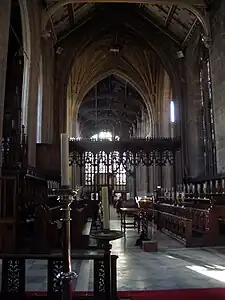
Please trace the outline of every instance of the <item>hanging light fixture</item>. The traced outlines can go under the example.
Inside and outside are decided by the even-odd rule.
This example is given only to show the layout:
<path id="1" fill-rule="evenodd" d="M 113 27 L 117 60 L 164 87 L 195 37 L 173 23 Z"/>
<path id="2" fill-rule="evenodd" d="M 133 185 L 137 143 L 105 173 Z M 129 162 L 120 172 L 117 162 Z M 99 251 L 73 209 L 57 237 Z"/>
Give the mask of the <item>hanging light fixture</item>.
<path id="1" fill-rule="evenodd" d="M 115 43 L 113 43 L 109 49 L 110 52 L 116 54 L 120 52 L 121 50 L 121 48 L 118 43 L 118 30 L 116 30 L 115 37 Z"/>
<path id="2" fill-rule="evenodd" d="M 115 47 L 111 47 L 109 51 L 113 53 L 119 53 L 120 51 L 120 50 L 119 46 L 113 46 Z"/>

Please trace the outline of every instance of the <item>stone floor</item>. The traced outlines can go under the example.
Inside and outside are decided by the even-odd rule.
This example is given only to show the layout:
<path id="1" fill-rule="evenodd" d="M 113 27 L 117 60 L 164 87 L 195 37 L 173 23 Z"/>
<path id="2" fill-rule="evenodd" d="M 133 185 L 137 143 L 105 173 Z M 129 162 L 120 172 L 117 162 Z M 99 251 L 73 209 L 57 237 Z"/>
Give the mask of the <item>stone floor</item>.
<path id="1" fill-rule="evenodd" d="M 151 232 L 153 239 L 158 241 L 159 251 L 155 253 L 146 253 L 134 246 L 139 233 L 130 228 L 127 232 L 126 237 L 113 242 L 112 251 L 119 256 L 117 265 L 118 267 L 118 290 L 152 290 L 175 289 L 200 288 L 225 287 L 225 248 L 204 248 L 186 249 L 177 241 L 160 232 Z M 27 290 L 32 291 L 44 291 L 47 289 L 46 280 L 46 261 L 28 261 L 27 266 Z M 93 289 L 93 269 L 91 261 L 73 261 L 73 268 L 79 275 L 78 280 L 73 284 L 75 290 L 86 291 Z M 120 222 L 115 216 L 110 224 L 112 229 L 120 229 Z"/>

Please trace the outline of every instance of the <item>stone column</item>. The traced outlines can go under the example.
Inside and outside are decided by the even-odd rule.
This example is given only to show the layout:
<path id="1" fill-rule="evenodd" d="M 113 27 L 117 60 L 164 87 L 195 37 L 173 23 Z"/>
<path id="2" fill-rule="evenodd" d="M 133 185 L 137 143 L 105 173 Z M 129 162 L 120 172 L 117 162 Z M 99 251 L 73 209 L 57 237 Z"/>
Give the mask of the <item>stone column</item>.
<path id="1" fill-rule="evenodd" d="M 210 12 L 211 19 L 211 23 L 212 43 L 210 51 L 211 71 L 212 72 L 213 100 L 214 117 L 215 125 L 216 152 L 217 160 L 217 172 L 223 174 L 225 171 L 225 133 L 224 129 L 225 111 L 225 103 L 224 99 L 225 89 L 225 69 L 224 67 L 225 63 L 224 40 L 224 23 L 225 5 L 225 1 L 218 1 L 217 5 L 213 6 L 213 8 Z"/>
<path id="2" fill-rule="evenodd" d="M 46 40 L 42 39 L 42 63 L 43 79 L 44 83 L 43 88 L 42 111 L 42 143 L 47 143 L 51 144 L 53 141 L 53 124 L 54 110 L 53 106 L 54 84 L 54 65 L 55 53 L 53 45 L 53 41 L 50 39 Z"/>
<path id="3" fill-rule="evenodd" d="M 7 64 L 8 45 L 9 35 L 10 18 L 11 14 L 11 0 L 1 0 L 0 3 L 0 136 L 2 139 L 3 127 L 4 108 L 5 94 L 6 76 Z M 0 168 L 2 164 L 2 151 L 0 151 Z M 3 148 L 1 144 L 0 149 Z"/>
<path id="4" fill-rule="evenodd" d="M 35 56 L 32 61 L 31 65 L 30 76 L 29 96 L 28 109 L 28 122 L 27 126 L 28 146 L 28 163 L 31 167 L 36 165 L 36 145 L 37 123 L 37 111 L 38 93 L 38 89 L 39 67 L 39 56 Z"/>
<path id="5" fill-rule="evenodd" d="M 38 97 L 40 69 L 40 55 L 41 51 L 40 46 L 41 37 L 40 24 L 41 13 L 40 12 L 40 8 L 37 1 L 32 0 L 28 1 L 29 17 L 31 32 L 31 56 L 30 73 L 30 77 L 28 95 L 29 95 L 28 100 L 28 112 L 27 125 L 28 147 L 28 164 L 31 166 L 36 166 L 36 150 L 37 128 L 37 113 Z"/>
<path id="6" fill-rule="evenodd" d="M 184 113 L 183 118 L 185 121 L 184 132 L 182 132 L 183 137 L 184 136 L 187 143 L 187 159 L 185 169 L 188 177 L 194 178 L 203 174 L 205 170 L 204 163 L 204 159 L 202 135 L 202 105 L 200 85 L 200 77 L 199 54 L 199 46 L 197 46 L 198 37 L 197 32 L 192 38 L 192 42 L 186 50 L 185 55 L 185 69 L 186 85 L 184 91 L 184 98 L 182 101 L 182 109 Z M 193 48 L 192 44 L 196 44 L 196 47 Z"/>

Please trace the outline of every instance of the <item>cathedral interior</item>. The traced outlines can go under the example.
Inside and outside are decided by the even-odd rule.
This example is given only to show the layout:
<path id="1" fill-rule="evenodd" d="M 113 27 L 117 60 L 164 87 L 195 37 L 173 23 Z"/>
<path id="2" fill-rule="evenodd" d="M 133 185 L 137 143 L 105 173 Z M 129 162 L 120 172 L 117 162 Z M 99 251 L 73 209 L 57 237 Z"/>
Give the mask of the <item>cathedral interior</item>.
<path id="1" fill-rule="evenodd" d="M 171 297 L 175 300 L 203 297 L 207 300 L 220 300 L 225 298 L 225 128 L 223 124 L 225 115 L 225 69 L 224 30 L 225 0 L 105 0 L 88 1 L 76 0 L 0 0 L 0 133 L 1 137 L 0 166 L 0 299 L 30 299 L 39 298 L 52 299 L 153 300 Z"/>

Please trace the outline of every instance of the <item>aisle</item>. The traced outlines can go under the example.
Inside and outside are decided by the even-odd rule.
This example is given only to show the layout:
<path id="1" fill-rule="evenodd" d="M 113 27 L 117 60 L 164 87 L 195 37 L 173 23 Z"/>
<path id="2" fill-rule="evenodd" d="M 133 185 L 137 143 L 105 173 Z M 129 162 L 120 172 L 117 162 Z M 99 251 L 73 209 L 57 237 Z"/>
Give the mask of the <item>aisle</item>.
<path id="1" fill-rule="evenodd" d="M 154 232 L 154 238 L 159 242 L 159 251 L 155 253 L 149 253 L 143 252 L 139 247 L 134 246 L 139 235 L 135 229 L 129 229 L 125 238 L 120 239 L 112 242 L 112 253 L 119 256 L 117 263 L 118 286 L 118 290 L 122 291 L 163 290 L 191 289 L 200 288 L 210 288 L 225 287 L 225 254 L 218 252 L 218 249 L 208 248 L 209 249 L 198 248 L 192 249 L 186 248 L 180 243 L 165 234 L 158 231 Z M 85 271 L 81 272 L 86 276 L 84 277 L 79 275 L 78 282 L 87 281 L 86 275 L 89 268 L 89 282 L 88 286 L 82 288 L 89 291 L 93 290 L 93 266 L 89 262 L 89 266 L 85 265 Z M 111 208 L 111 214 L 114 219 L 110 221 L 111 229 L 120 230 L 120 221 Z"/>
<path id="2" fill-rule="evenodd" d="M 154 232 L 154 238 L 159 242 L 159 251 L 155 253 L 149 253 L 143 252 L 140 248 L 135 246 L 135 242 L 139 235 L 135 229 L 129 229 L 125 238 L 112 242 L 112 253 L 119 256 L 117 263 L 118 287 L 118 291 L 137 291 L 190 289 L 207 288 L 214 288 L 225 287 L 225 248 L 185 248 L 179 243 L 161 232 Z M 47 288 L 46 276 L 47 272 L 47 261 L 27 261 L 26 271 L 27 277 L 26 288 L 30 291 L 45 291 Z M 93 266 L 91 261 L 72 261 L 73 269 L 79 275 L 77 281 L 73 281 L 73 289 L 77 291 L 93 291 Z M 112 229 L 120 230 L 120 223 L 115 212 L 111 211 L 113 219 L 109 222 Z"/>

